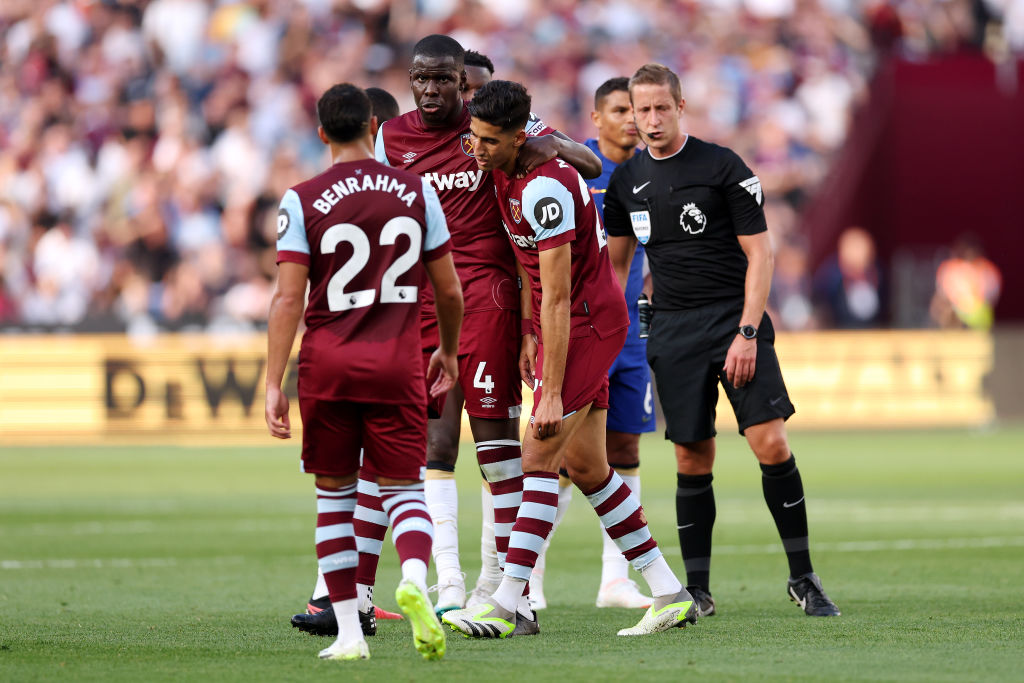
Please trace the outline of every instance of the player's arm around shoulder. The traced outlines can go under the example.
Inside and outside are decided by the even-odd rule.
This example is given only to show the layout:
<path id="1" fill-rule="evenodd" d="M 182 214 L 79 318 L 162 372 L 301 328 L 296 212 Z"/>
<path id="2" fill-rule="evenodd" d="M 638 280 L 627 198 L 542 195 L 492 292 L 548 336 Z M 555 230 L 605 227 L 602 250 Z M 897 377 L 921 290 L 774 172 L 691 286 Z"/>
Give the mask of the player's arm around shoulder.
<path id="1" fill-rule="evenodd" d="M 599 157 L 586 145 L 575 141 L 559 131 L 548 128 L 538 119 L 527 123 L 527 138 L 519 154 L 518 169 L 522 174 L 527 175 L 546 162 L 559 157 L 576 169 L 585 179 L 599 178 L 603 171 L 603 166 Z M 541 135 L 531 132 L 533 130 L 550 130 L 550 133 Z"/>
<path id="2" fill-rule="evenodd" d="M 459 339 L 464 309 L 462 289 L 451 254 L 452 247 L 446 220 L 435 190 L 426 180 L 421 180 L 426 208 L 425 213 L 426 227 L 423 248 L 424 265 L 435 294 L 435 305 L 438 322 L 440 345 L 431 357 L 427 371 L 428 378 L 439 373 L 430 390 L 431 395 L 435 397 L 451 389 L 458 377 L 458 364 L 457 359 Z"/>

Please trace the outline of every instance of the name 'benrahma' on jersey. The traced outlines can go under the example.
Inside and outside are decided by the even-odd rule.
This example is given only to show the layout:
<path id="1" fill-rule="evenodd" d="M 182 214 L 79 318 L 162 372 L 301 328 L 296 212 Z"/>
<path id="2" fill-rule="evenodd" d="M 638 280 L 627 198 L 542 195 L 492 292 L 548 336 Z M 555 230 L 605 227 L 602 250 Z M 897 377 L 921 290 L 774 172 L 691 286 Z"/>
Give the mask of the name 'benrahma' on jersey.
<path id="1" fill-rule="evenodd" d="M 620 165 L 613 174 L 605 196 L 604 219 L 607 234 L 615 236 L 635 236 L 646 249 L 651 268 L 654 287 L 653 303 L 656 309 L 677 310 L 693 308 L 724 300 L 743 300 L 747 261 L 737 239 L 737 235 L 753 235 L 766 230 L 761 182 L 732 150 L 689 136 L 680 151 L 669 157 L 655 160 L 648 151 L 640 153 Z"/>
<path id="2" fill-rule="evenodd" d="M 426 401 L 419 330 L 420 305 L 419 288 L 425 277 L 424 263 L 440 257 L 452 250 L 448 230 L 437 194 L 422 177 L 369 160 L 335 163 L 329 170 L 288 190 L 281 201 L 278 217 L 278 262 L 293 262 L 308 266 L 310 287 L 305 319 L 307 328 L 300 349 L 299 390 L 302 395 L 320 399 L 423 405 Z"/>
<path id="3" fill-rule="evenodd" d="M 587 187 L 579 173 L 572 166 L 557 158 L 540 165 L 524 178 L 510 177 L 498 170 L 493 173 L 499 207 L 506 232 L 519 261 L 530 279 L 533 323 L 539 338 L 542 295 L 539 252 L 571 242 L 570 337 L 583 337 L 594 332 L 603 339 L 627 327 L 629 323 L 623 296 L 610 262 L 600 219 Z"/>

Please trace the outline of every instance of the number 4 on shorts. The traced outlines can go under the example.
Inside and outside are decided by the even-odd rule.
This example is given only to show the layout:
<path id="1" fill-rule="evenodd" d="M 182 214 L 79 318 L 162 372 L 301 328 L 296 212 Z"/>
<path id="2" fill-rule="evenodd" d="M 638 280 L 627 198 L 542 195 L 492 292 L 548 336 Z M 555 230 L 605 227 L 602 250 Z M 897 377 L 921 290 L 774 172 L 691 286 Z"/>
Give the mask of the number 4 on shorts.
<path id="1" fill-rule="evenodd" d="M 473 387 L 484 389 L 486 394 L 491 394 L 495 385 L 491 375 L 483 375 L 485 368 L 486 362 L 480 362 L 474 376 Z"/>

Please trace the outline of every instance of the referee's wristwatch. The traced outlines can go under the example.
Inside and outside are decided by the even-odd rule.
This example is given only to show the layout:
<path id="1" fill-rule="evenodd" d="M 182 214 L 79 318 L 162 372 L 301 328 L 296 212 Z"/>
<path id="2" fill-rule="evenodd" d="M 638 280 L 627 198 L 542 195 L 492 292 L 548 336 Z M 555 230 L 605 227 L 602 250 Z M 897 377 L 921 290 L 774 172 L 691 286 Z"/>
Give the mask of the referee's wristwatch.
<path id="1" fill-rule="evenodd" d="M 757 329 L 752 325 L 743 325 L 738 328 L 738 334 L 744 338 L 748 340 L 754 340 L 757 336 Z"/>

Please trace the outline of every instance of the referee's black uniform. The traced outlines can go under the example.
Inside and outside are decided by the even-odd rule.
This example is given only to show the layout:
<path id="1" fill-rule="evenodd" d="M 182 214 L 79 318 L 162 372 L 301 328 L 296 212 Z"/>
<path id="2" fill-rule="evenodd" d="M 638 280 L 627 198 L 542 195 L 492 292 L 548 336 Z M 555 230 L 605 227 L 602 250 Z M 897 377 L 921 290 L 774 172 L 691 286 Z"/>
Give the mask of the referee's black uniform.
<path id="1" fill-rule="evenodd" d="M 720 381 L 735 411 L 741 435 L 747 427 L 781 417 L 785 419 L 795 412 L 785 388 L 774 347 L 774 329 L 767 313 L 763 314 L 757 333 L 756 365 L 753 380 L 738 389 L 727 380 L 723 366 L 728 351 L 737 334 L 744 303 L 747 260 L 736 236 L 758 234 L 767 230 L 760 181 L 732 150 L 689 136 L 678 153 L 657 160 L 647 152 L 638 153 L 617 168 L 610 180 L 605 199 L 604 223 L 609 236 L 635 236 L 646 249 L 652 274 L 654 315 L 647 350 L 667 424 L 666 438 L 681 444 L 714 438 L 715 409 Z"/>
<path id="2" fill-rule="evenodd" d="M 635 237 L 645 246 L 653 277 L 653 317 L 647 351 L 667 423 L 666 437 L 676 444 L 677 472 L 676 511 L 678 533 L 690 591 L 702 617 L 718 612 L 710 591 L 712 535 L 716 512 L 713 488 L 715 413 L 720 382 L 735 412 L 741 434 L 755 425 L 768 424 L 747 437 L 760 465 L 765 501 L 775 521 L 791 572 L 786 593 L 810 616 L 839 616 L 839 609 L 826 594 L 811 564 L 803 482 L 781 425 L 770 424 L 794 414 L 774 349 L 774 330 L 768 314 L 762 314 L 757 330 L 754 376 L 738 388 L 730 382 L 723 366 L 738 333 L 749 339 L 756 331 L 740 324 L 744 311 L 748 259 L 740 241 L 743 236 L 752 255 L 762 250 L 767 230 L 759 179 L 733 151 L 689 136 L 675 154 L 655 159 L 648 151 L 636 155 L 618 167 L 609 181 L 604 204 L 605 225 L 610 239 Z M 644 65 L 633 78 L 641 77 L 640 88 L 668 69 L 659 65 Z M 641 99 L 640 117 L 653 98 Z"/>

